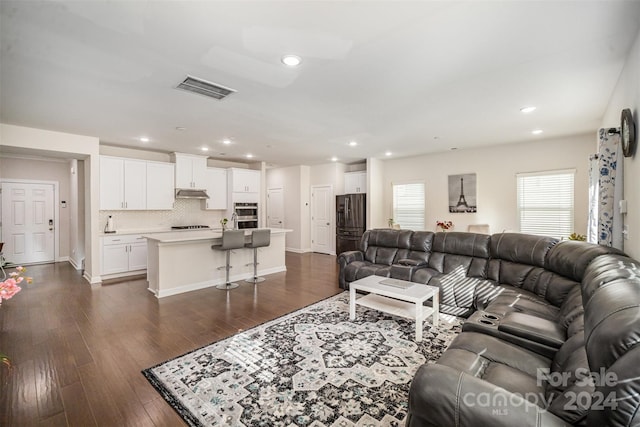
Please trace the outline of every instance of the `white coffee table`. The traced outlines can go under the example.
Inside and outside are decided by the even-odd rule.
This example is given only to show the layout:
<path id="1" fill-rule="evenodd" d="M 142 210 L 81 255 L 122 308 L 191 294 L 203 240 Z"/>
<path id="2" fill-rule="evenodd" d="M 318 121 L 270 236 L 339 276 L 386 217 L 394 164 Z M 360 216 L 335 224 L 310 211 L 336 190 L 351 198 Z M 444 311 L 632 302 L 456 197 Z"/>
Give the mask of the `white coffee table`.
<path id="1" fill-rule="evenodd" d="M 438 326 L 439 308 L 439 288 L 432 286 L 409 282 L 410 286 L 405 289 L 379 283 L 388 278 L 372 275 L 350 283 L 350 320 L 356 320 L 356 304 L 391 314 L 415 320 L 416 330 L 415 338 L 416 342 L 422 341 L 423 322 L 429 315 L 433 315 L 433 325 Z M 369 294 L 356 299 L 357 290 L 369 292 Z M 424 306 L 423 303 L 432 298 L 432 307 Z"/>

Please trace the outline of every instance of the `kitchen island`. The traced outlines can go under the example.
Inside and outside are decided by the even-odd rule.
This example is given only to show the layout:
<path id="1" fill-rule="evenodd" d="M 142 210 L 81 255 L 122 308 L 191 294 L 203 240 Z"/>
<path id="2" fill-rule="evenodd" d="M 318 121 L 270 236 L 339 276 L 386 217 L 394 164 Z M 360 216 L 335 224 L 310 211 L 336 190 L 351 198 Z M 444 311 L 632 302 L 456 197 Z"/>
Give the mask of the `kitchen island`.
<path id="1" fill-rule="evenodd" d="M 225 272 L 224 268 L 226 260 L 225 251 L 212 249 L 212 245 L 221 245 L 222 230 L 195 230 L 142 234 L 147 240 L 147 278 L 149 285 L 149 290 L 159 298 L 214 286 L 225 283 Z M 285 235 L 292 230 L 272 228 L 270 246 L 258 249 L 258 274 L 262 276 L 278 272 L 286 271 L 285 258 Z M 240 281 L 253 276 L 253 250 L 248 248 L 232 250 L 231 257 L 232 270 L 230 276 L 231 281 Z M 246 241 L 249 242 L 252 230 L 245 230 Z"/>

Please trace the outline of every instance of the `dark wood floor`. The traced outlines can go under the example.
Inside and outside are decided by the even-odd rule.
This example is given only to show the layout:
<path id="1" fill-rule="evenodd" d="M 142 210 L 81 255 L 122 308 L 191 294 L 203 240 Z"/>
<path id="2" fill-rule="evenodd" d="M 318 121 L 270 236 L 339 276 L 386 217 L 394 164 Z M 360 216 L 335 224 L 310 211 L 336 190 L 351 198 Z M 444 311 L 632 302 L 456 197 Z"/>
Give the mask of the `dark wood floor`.
<path id="1" fill-rule="evenodd" d="M 14 364 L 11 371 L 0 365 L 0 426 L 180 426 L 184 423 L 141 374 L 141 370 L 338 293 L 338 269 L 334 255 L 286 253 L 287 272 L 270 275 L 256 287 L 244 283 L 238 288 L 228 292 L 211 288 L 157 300 L 148 290 L 144 278 L 99 286 L 89 286 L 68 263 L 32 266 L 26 272 L 35 279 L 12 299 L 0 305 L 0 351 L 10 356 Z"/>

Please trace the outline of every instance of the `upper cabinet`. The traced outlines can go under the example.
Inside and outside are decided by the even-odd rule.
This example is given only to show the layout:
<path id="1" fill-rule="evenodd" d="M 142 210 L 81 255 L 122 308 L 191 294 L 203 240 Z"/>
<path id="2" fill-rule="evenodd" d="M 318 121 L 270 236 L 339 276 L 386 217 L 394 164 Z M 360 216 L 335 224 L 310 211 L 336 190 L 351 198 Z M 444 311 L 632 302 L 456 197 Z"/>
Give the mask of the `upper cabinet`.
<path id="1" fill-rule="evenodd" d="M 367 175 L 366 171 L 357 171 L 355 172 L 346 172 L 344 175 L 344 182 L 345 194 L 362 193 L 367 193 Z"/>
<path id="2" fill-rule="evenodd" d="M 171 163 L 155 162 L 147 162 L 146 175 L 147 186 L 146 199 L 146 210 L 169 210 L 173 209 L 175 198 L 174 171 L 175 165 Z"/>
<path id="3" fill-rule="evenodd" d="M 260 189 L 260 171 L 256 170 L 246 169 L 228 168 L 229 173 L 230 187 L 232 192 L 237 193 L 259 193 Z"/>
<path id="4" fill-rule="evenodd" d="M 173 155 L 175 159 L 175 187 L 182 189 L 206 189 L 206 179 L 207 157 L 180 153 L 174 153 Z"/>
<path id="5" fill-rule="evenodd" d="M 225 169 L 215 168 L 206 168 L 205 189 L 209 198 L 202 201 L 205 210 L 223 210 L 227 208 L 227 172 Z"/>
<path id="6" fill-rule="evenodd" d="M 142 210 L 146 209 L 146 193 L 147 189 L 146 168 L 146 162 L 142 160 L 125 159 L 116 157 L 100 156 L 100 210 Z"/>
<path id="7" fill-rule="evenodd" d="M 174 199 L 174 165 L 170 163 L 157 162 L 106 156 L 100 156 L 100 210 L 168 210 L 173 209 Z"/>

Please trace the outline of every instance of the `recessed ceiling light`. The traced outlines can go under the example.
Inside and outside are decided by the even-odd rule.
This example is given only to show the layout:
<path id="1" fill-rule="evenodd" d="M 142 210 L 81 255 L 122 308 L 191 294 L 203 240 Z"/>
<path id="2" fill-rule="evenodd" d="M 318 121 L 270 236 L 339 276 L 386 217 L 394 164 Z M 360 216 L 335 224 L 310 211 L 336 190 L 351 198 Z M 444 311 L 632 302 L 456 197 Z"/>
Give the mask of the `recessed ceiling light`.
<path id="1" fill-rule="evenodd" d="M 356 146 L 357 146 L 357 142 L 355 141 L 350 141 L 348 145 L 353 147 Z"/>
<path id="2" fill-rule="evenodd" d="M 536 110 L 536 107 L 534 106 L 527 106 L 520 108 L 520 110 L 523 113 L 528 113 L 532 112 Z"/>
<path id="3" fill-rule="evenodd" d="M 535 129 L 537 130 L 533 130 L 531 133 L 535 135 L 538 135 L 543 133 L 543 130 L 539 129 Z"/>
<path id="4" fill-rule="evenodd" d="M 210 149 L 207 147 L 202 147 L 201 150 L 206 152 L 207 151 Z"/>
<path id="5" fill-rule="evenodd" d="M 392 154 L 392 152 L 388 151 L 386 153 L 385 151 L 385 156 L 391 156 Z"/>
<path id="6" fill-rule="evenodd" d="M 227 139 L 225 139 L 221 142 L 226 145 L 227 145 L 231 144 L 231 140 Z"/>
<path id="7" fill-rule="evenodd" d="M 140 141 L 145 143 L 150 141 L 151 140 L 147 137 L 140 137 L 139 139 Z"/>
<path id="8" fill-rule="evenodd" d="M 301 63 L 301 59 L 299 56 L 295 55 L 286 55 L 281 58 L 282 63 L 288 66 L 293 67 L 297 66 Z"/>
<path id="9" fill-rule="evenodd" d="M 334 157 L 331 158 L 332 163 L 333 162 L 335 162 L 339 159 L 338 158 L 334 156 Z"/>
<path id="10" fill-rule="evenodd" d="M 246 154 L 246 158 L 253 158 L 253 155 L 249 153 L 250 154 Z"/>

